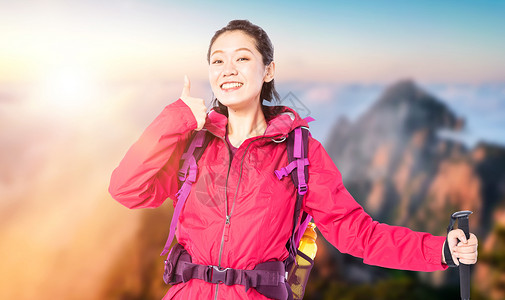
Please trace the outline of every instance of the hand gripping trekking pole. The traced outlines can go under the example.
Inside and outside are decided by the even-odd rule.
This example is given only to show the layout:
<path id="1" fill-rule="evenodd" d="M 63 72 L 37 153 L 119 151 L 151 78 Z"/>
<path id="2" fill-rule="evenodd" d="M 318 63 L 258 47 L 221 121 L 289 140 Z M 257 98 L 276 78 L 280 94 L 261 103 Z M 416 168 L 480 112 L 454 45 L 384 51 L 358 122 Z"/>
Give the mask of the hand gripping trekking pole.
<path id="1" fill-rule="evenodd" d="M 472 211 L 459 211 L 451 215 L 451 219 L 450 224 L 448 228 L 448 232 L 452 230 L 455 222 L 457 220 L 459 229 L 463 230 L 463 231 L 468 241 L 470 237 L 469 224 L 469 215 L 472 214 Z M 465 300 L 470 299 L 470 265 L 467 265 L 460 262 L 459 266 L 460 284 L 460 289 L 461 299 Z"/>

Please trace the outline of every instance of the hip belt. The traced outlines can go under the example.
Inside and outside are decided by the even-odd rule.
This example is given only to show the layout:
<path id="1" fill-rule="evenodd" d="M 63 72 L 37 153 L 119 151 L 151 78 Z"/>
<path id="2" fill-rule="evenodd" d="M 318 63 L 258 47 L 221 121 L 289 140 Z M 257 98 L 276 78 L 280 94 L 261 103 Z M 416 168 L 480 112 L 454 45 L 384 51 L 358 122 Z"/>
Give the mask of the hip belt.
<path id="1" fill-rule="evenodd" d="M 283 300 L 288 299 L 288 290 L 289 286 L 286 281 L 286 274 L 284 262 L 278 261 L 271 261 L 258 264 L 253 270 L 226 268 L 221 268 L 217 266 L 197 264 L 193 263 L 190 255 L 180 244 L 176 244 L 172 249 L 167 260 L 165 260 L 165 268 L 163 276 L 165 283 L 176 284 L 194 279 L 200 279 L 206 282 L 216 284 L 222 283 L 229 286 L 238 284 L 245 286 L 246 293 L 250 288 L 254 288 L 260 293 L 266 297 Z"/>

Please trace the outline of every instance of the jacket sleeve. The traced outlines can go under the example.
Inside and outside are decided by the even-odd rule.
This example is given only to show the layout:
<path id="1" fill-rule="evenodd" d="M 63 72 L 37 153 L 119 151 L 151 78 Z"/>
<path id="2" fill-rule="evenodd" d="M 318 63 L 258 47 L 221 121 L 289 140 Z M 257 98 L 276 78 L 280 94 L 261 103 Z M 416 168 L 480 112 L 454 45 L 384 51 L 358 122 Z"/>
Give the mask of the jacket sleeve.
<path id="1" fill-rule="evenodd" d="M 431 271 L 447 269 L 447 265 L 441 263 L 442 249 L 445 237 L 437 236 L 422 232 L 416 232 L 404 227 L 386 225 L 373 220 L 354 199 L 345 188 L 339 171 L 321 144 L 317 140 L 310 138 L 309 143 L 309 175 L 308 188 L 303 205 L 303 210 L 312 215 L 315 223 L 324 237 L 341 252 L 350 254 L 357 257 L 363 258 L 364 263 L 389 268 L 419 271 Z"/>
<path id="2" fill-rule="evenodd" d="M 113 198 L 128 208 L 135 208 L 158 207 L 169 197 L 175 201 L 175 195 L 178 189 L 177 174 L 179 162 L 192 131 L 197 128 L 197 122 L 190 109 L 182 100 L 178 100 L 166 106 L 163 110 L 145 130 L 140 137 L 129 149 L 117 167 L 112 173 L 108 190 Z"/>

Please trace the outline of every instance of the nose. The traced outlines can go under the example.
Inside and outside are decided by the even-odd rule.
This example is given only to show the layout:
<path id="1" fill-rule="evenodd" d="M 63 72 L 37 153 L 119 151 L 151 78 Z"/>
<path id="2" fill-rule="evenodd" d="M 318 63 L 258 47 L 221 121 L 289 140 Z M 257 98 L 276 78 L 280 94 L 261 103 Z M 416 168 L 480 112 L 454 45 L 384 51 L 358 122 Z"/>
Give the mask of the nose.
<path id="1" fill-rule="evenodd" d="M 237 71 L 235 66 L 233 62 L 231 61 L 224 63 L 223 74 L 224 76 L 237 75 Z"/>

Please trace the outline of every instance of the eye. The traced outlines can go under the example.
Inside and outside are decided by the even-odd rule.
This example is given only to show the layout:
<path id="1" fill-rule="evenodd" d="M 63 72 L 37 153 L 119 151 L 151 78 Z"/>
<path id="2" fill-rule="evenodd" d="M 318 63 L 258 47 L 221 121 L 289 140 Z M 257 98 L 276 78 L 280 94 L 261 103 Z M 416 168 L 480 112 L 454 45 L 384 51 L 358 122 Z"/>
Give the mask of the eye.
<path id="1" fill-rule="evenodd" d="M 222 63 L 222 61 L 218 59 L 215 60 L 211 63 L 214 64 Z"/>
<path id="2" fill-rule="evenodd" d="M 238 61 L 245 61 L 250 60 L 248 58 L 244 57 L 240 58 L 239 57 Z"/>

